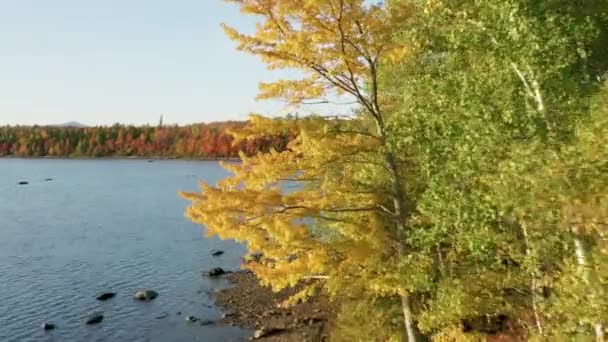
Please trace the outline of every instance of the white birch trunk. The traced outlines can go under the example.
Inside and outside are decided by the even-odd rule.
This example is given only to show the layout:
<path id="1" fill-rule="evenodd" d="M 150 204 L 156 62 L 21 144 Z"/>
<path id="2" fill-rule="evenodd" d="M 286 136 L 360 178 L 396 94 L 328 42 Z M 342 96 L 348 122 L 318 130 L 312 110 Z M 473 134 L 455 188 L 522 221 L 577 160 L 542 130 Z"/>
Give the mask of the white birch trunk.
<path id="1" fill-rule="evenodd" d="M 574 238 L 575 253 L 579 272 L 585 283 L 589 284 L 590 282 L 589 271 L 587 266 L 586 255 L 586 251 L 583 242 L 580 237 L 580 231 L 578 226 L 574 225 L 572 231 Z M 594 325 L 594 329 L 596 337 L 596 342 L 605 342 L 604 328 L 601 322 L 599 322 Z"/>
<path id="2" fill-rule="evenodd" d="M 540 335 L 543 335 L 543 329 L 542 324 L 538 310 L 538 300 L 537 277 L 537 268 L 534 264 L 534 270 L 532 276 L 531 286 L 532 296 L 532 306 L 534 314 L 535 322 L 538 331 Z M 526 224 L 522 222 L 521 224 L 522 232 L 524 236 L 525 247 L 526 251 L 526 256 L 531 258 L 532 251 L 530 243 Z"/>
<path id="3" fill-rule="evenodd" d="M 406 295 L 401 296 L 402 306 L 403 315 L 407 338 L 407 342 L 416 342 L 417 339 L 415 329 L 413 325 L 413 320 L 412 313 L 410 308 L 409 297 Z"/>

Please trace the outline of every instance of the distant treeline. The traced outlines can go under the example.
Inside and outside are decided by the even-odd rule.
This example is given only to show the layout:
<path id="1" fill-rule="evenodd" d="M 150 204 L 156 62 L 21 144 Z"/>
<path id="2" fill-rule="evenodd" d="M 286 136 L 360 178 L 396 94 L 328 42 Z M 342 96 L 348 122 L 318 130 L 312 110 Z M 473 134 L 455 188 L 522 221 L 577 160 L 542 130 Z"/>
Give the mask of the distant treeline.
<path id="1" fill-rule="evenodd" d="M 121 125 L 90 127 L 24 126 L 0 126 L 0 156 L 35 157 L 49 156 L 60 157 L 119 157 L 123 156 L 193 158 L 221 158 L 238 157 L 239 150 L 250 156 L 259 151 L 267 151 L 273 148 L 280 150 L 286 146 L 288 137 L 271 137 L 242 142 L 234 146 L 232 136 L 227 132 L 241 129 L 246 123 L 230 121 L 206 124 L 196 124 L 185 126 L 129 126 Z"/>

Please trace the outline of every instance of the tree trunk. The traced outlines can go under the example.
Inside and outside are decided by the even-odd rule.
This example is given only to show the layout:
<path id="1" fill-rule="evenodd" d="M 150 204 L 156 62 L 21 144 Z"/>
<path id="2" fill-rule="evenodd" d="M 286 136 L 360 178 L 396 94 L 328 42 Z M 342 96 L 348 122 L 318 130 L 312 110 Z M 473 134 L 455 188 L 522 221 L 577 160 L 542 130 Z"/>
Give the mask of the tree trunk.
<path id="1" fill-rule="evenodd" d="M 385 148 L 384 155 L 385 163 L 390 175 L 392 195 L 395 219 L 395 227 L 397 231 L 398 255 L 401 257 L 405 256 L 405 239 L 406 227 L 405 222 L 407 217 L 413 209 L 407 201 L 403 192 L 399 169 L 394 154 L 387 149 L 386 138 L 386 128 L 381 110 L 378 101 L 378 83 L 376 71 L 376 66 L 370 61 L 372 96 L 371 101 L 366 101 L 357 90 L 357 97 L 359 101 L 369 112 L 376 125 L 377 132 L 383 148 Z M 401 295 L 401 303 L 406 335 L 409 342 L 416 342 L 418 338 L 417 330 L 414 324 L 409 295 Z M 358 86 L 354 83 L 356 90 Z"/>
<path id="2" fill-rule="evenodd" d="M 581 239 L 579 227 L 575 225 L 572 227 L 572 232 L 574 236 L 575 253 L 579 270 L 579 273 L 585 283 L 590 284 L 590 279 L 589 270 L 587 266 L 586 256 L 586 252 L 585 247 Z M 596 337 L 596 342 L 605 342 L 604 328 L 601 322 L 599 322 L 594 325 L 594 329 Z"/>
<path id="3" fill-rule="evenodd" d="M 401 298 L 402 308 L 407 339 L 408 342 L 414 342 L 417 340 L 416 335 L 416 330 L 413 324 L 413 319 L 410 306 L 409 300 L 409 296 L 403 295 Z"/>
<path id="4" fill-rule="evenodd" d="M 601 323 L 597 323 L 595 326 L 596 342 L 605 342 L 605 338 L 603 325 Z"/>
<path id="5" fill-rule="evenodd" d="M 387 166 L 390 172 L 393 190 L 393 199 L 394 211 L 396 218 L 397 235 L 400 241 L 398 241 L 399 247 L 399 256 L 401 257 L 405 255 L 405 222 L 407 214 L 405 207 L 405 202 L 397 165 L 393 156 L 390 152 L 387 152 L 385 156 Z M 408 342 L 417 342 L 417 330 L 414 324 L 409 295 L 401 295 L 401 303 L 403 315 L 405 330 Z"/>
<path id="6" fill-rule="evenodd" d="M 531 281 L 532 303 L 532 307 L 534 314 L 535 322 L 538 332 L 542 337 L 543 333 L 543 329 L 542 324 L 538 310 L 538 287 L 537 285 L 538 269 L 535 263 Z M 525 222 L 521 222 L 521 227 L 524 238 L 525 246 L 525 253 L 528 258 L 532 257 L 532 248 L 530 244 L 528 232 L 527 227 Z"/>

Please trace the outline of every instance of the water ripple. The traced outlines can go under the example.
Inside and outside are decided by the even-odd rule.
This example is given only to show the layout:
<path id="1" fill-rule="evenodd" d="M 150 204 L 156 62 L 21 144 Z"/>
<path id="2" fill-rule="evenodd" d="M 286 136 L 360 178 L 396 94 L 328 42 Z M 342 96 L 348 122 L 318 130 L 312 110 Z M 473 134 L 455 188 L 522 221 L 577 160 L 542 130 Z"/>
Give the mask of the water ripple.
<path id="1" fill-rule="evenodd" d="M 220 311 L 206 306 L 211 302 L 205 292 L 222 283 L 207 281 L 200 277 L 200 270 L 216 266 L 234 268 L 242 251 L 241 247 L 229 242 L 203 239 L 200 227 L 186 222 L 182 214 L 186 204 L 175 195 L 178 190 L 197 190 L 197 180 L 184 178 L 183 173 L 204 174 L 212 184 L 225 174 L 215 163 L 177 162 L 157 162 L 152 169 L 147 163 L 135 161 L 111 161 L 13 160 L 0 159 L 0 277 L 0 291 L 4 301 L 0 308 L 0 341 L 229 341 L 242 340 L 246 333 L 235 328 L 195 327 L 187 325 L 176 311 L 211 319 L 219 317 Z M 132 299 L 133 292 L 141 288 L 153 288 L 161 294 L 154 302 L 142 303 Z M 55 181 L 28 187 L 12 188 L 15 179 L 39 179 L 52 175 Z M 99 326 L 84 326 L 82 318 L 95 311 L 104 311 L 105 320 Z M 119 294 L 108 302 L 97 302 L 94 295 L 108 289 Z M 48 333 L 42 332 L 41 325 L 45 320 L 55 323 L 59 329 Z M 223 258 L 209 258 L 209 252 L 213 248 L 227 251 Z M 154 318 L 165 311 L 170 314 L 163 321 Z"/>

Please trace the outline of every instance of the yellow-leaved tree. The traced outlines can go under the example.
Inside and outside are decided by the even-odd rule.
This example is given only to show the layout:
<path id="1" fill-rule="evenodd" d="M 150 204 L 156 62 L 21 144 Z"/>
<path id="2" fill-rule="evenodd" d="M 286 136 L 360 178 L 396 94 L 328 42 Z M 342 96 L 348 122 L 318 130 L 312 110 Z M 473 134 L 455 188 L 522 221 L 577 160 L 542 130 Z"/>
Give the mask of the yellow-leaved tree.
<path id="1" fill-rule="evenodd" d="M 414 210 L 415 186 L 403 184 L 403 174 L 415 172 L 408 169 L 407 156 L 398 156 L 389 149 L 388 108 L 390 104 L 379 89 L 378 70 L 381 66 L 406 57 L 410 51 L 410 46 L 395 43 L 393 35 L 412 13 L 406 5 L 396 8 L 388 4 L 370 5 L 362 0 L 225 0 L 238 4 L 243 12 L 261 19 L 253 34 L 244 34 L 224 25 L 229 37 L 238 43 L 238 49 L 260 56 L 270 69 L 298 69 L 305 75 L 300 79 L 260 84 L 260 99 L 283 98 L 294 104 L 323 101 L 334 96 L 351 96 L 361 106 L 358 115 L 348 119 L 313 116 L 297 120 L 270 119 L 252 115 L 248 130 L 242 131 L 236 140 L 275 134 L 290 134 L 295 137 L 284 151 L 242 158 L 242 162 L 224 165 L 234 174 L 215 185 L 201 184 L 202 193 L 184 193 L 184 197 L 193 202 L 186 212 L 190 219 L 207 227 L 208 234 L 244 242 L 251 252 L 260 251 L 265 257 L 245 266 L 255 272 L 262 282 L 277 290 L 297 284 L 306 279 L 318 279 L 291 300 L 299 300 L 319 288 L 345 301 L 365 295 L 399 303 L 403 321 L 394 323 L 403 329 L 392 330 L 387 326 L 385 340 L 397 340 L 406 335 L 409 341 L 415 341 L 417 336 L 411 304 L 411 294 L 427 281 L 425 268 L 433 262 L 411 254 L 406 258 L 406 233 Z"/>

